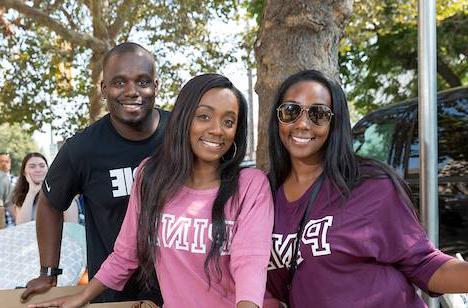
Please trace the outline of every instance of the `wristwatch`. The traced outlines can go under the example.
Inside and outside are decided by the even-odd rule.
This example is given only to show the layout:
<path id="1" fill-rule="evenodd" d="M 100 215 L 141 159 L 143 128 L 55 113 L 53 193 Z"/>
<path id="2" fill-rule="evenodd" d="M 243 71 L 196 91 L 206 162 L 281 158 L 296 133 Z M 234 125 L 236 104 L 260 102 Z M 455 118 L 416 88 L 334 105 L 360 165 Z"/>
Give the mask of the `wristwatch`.
<path id="1" fill-rule="evenodd" d="M 63 271 L 61 268 L 55 267 L 51 267 L 41 266 L 40 272 L 40 276 L 56 276 L 61 275 Z"/>

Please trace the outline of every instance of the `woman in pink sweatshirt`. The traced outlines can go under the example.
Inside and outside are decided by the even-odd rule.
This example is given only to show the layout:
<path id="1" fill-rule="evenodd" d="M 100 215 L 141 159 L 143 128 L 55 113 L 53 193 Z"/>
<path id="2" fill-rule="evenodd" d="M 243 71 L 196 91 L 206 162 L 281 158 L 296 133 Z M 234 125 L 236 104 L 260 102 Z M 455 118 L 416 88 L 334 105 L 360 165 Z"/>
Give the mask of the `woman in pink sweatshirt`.
<path id="1" fill-rule="evenodd" d="M 103 264 L 100 270 L 81 293 L 28 307 L 80 307 L 107 288 L 121 290 L 128 279 L 138 266 L 142 268 L 140 279 L 148 286 L 158 280 L 161 288 L 165 307 L 262 307 L 265 290 L 267 265 L 269 260 L 273 219 L 273 205 L 269 183 L 265 175 L 259 170 L 239 167 L 246 151 L 247 129 L 247 109 L 245 99 L 227 78 L 217 74 L 205 74 L 192 79 L 181 90 L 169 120 L 163 145 L 154 155 L 142 163 L 137 174 L 124 221 L 114 247 L 114 251 Z"/>

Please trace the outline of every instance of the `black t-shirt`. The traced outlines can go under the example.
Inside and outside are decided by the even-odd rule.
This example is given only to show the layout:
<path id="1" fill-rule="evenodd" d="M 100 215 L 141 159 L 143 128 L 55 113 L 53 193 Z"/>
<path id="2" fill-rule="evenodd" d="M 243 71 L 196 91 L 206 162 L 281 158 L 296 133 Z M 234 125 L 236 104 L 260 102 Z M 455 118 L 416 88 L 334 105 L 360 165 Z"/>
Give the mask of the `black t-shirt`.
<path id="1" fill-rule="evenodd" d="M 112 125 L 109 114 L 66 141 L 58 153 L 49 169 L 42 187 L 44 193 L 52 207 L 64 212 L 69 206 L 74 196 L 81 193 L 84 199 L 87 248 L 88 273 L 90 279 L 95 275 L 103 262 L 112 251 L 126 212 L 134 174 L 136 169 L 143 159 L 153 154 L 156 148 L 162 144 L 165 127 L 169 116 L 169 112 L 158 109 L 160 116 L 158 128 L 152 136 L 144 140 L 138 141 L 128 140 L 119 135 Z M 114 301 L 133 300 L 137 299 L 137 287 L 131 287 L 131 280 L 124 291 L 120 292 L 110 290 L 94 301 Z"/>

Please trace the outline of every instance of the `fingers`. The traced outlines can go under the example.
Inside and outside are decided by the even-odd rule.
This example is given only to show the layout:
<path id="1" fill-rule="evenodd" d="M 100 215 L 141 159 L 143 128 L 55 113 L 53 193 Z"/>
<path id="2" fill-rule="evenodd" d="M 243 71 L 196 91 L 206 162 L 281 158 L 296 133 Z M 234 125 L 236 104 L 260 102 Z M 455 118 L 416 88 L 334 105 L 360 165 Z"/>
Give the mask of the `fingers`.
<path id="1" fill-rule="evenodd" d="M 27 288 L 21 295 L 21 302 L 23 302 L 27 301 L 29 297 L 33 292 L 33 290 L 29 288 Z"/>
<path id="2" fill-rule="evenodd" d="M 32 180 L 30 174 L 26 173 L 25 172 L 25 177 L 28 183 L 31 184 L 32 182 Z"/>
<path id="3" fill-rule="evenodd" d="M 22 293 L 21 297 L 21 301 L 24 302 L 28 300 L 31 295 L 37 293 L 36 287 L 33 287 L 31 281 L 27 284 L 26 288 L 27 287 L 25 291 Z"/>
<path id="4" fill-rule="evenodd" d="M 26 302 L 29 298 L 31 295 L 43 293 L 49 290 L 50 288 L 50 286 L 46 287 L 34 288 L 28 288 L 23 292 L 21 296 L 21 300 L 22 302 Z"/>
<path id="5" fill-rule="evenodd" d="M 50 300 L 38 303 L 30 304 L 27 306 L 30 308 L 49 307 L 61 307 L 65 305 L 67 297 L 59 297 Z"/>
<path id="6" fill-rule="evenodd" d="M 22 303 L 28 300 L 31 295 L 43 293 L 49 290 L 53 285 L 53 281 L 50 281 L 50 278 L 46 277 L 39 277 L 28 282 L 26 286 L 26 290 L 22 293 L 20 298 Z"/>
<path id="7" fill-rule="evenodd" d="M 43 302 L 34 304 L 30 304 L 29 303 L 28 308 L 32 308 L 49 307 L 60 307 L 61 305 L 61 303 L 60 302 L 56 300 L 51 300 L 53 301 Z"/>

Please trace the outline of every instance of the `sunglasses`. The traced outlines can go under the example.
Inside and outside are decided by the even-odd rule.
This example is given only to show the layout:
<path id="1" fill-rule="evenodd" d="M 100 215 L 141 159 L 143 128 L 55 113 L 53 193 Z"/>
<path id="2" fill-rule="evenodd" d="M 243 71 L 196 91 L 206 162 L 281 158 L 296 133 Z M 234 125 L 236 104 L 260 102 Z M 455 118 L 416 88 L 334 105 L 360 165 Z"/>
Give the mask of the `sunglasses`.
<path id="1" fill-rule="evenodd" d="M 283 124 L 291 124 L 297 121 L 302 115 L 303 111 L 306 111 L 310 120 L 317 126 L 325 126 L 329 124 L 333 115 L 334 115 L 329 107 L 325 105 L 312 105 L 307 108 L 302 107 L 299 103 L 293 102 L 283 102 L 277 109 L 277 117 L 279 121 Z"/>

